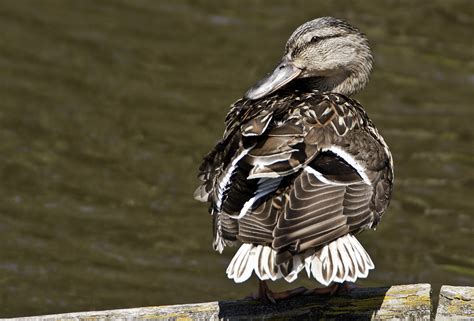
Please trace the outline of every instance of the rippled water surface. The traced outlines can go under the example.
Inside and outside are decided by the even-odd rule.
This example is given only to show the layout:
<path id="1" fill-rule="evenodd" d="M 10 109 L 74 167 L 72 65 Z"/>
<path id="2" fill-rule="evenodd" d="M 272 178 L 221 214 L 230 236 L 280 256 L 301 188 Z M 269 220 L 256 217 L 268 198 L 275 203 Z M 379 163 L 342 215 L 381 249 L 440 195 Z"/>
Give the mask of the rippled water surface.
<path id="1" fill-rule="evenodd" d="M 360 238 L 378 267 L 362 284 L 367 286 L 429 282 L 437 292 L 441 284 L 474 285 L 473 241 L 474 179 L 473 123 L 474 73 L 472 38 L 474 8 L 472 1 L 375 1 L 371 2 L 333 1 L 95 1 L 1 1 L 0 12 L 0 317 L 192 302 L 243 297 L 254 289 L 255 281 L 235 286 L 224 274 L 234 249 L 219 255 L 211 249 L 211 222 L 205 205 L 194 201 L 191 196 L 197 183 L 195 176 L 200 160 L 220 136 L 228 106 L 277 63 L 288 35 L 302 22 L 325 14 L 345 18 L 367 33 L 375 52 L 376 68 L 368 87 L 358 97 L 392 149 L 396 168 L 396 184 L 392 203 L 378 230 L 364 233 Z"/>

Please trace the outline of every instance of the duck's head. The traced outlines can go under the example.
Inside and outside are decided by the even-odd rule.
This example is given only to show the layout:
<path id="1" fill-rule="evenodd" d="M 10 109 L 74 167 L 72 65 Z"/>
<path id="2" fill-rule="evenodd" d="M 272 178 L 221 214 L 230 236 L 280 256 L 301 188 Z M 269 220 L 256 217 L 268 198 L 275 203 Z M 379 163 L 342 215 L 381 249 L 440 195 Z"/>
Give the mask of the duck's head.
<path id="1" fill-rule="evenodd" d="M 353 26 L 342 20 L 330 17 L 323 17 L 305 23 L 296 29 L 286 44 L 283 58 L 274 71 L 246 92 L 245 98 L 253 100 L 261 98 L 274 92 L 296 79 L 307 79 L 316 89 L 350 95 L 362 89 L 367 83 L 372 67 L 373 59 L 366 36 Z"/>

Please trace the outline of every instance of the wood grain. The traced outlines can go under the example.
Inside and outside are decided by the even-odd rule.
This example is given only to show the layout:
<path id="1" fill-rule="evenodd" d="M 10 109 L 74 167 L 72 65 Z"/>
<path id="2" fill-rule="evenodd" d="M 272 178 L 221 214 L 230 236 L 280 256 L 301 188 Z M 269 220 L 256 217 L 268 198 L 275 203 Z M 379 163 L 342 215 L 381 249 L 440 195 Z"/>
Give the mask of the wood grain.
<path id="1" fill-rule="evenodd" d="M 82 312 L 22 318 L 16 320 L 93 320 L 128 319 L 141 320 L 145 319 L 164 320 L 271 320 L 279 319 L 284 320 L 316 320 L 320 319 L 333 320 L 430 320 L 431 310 L 431 302 L 430 298 L 431 288 L 430 284 L 413 284 L 374 288 L 361 288 L 352 290 L 350 295 L 340 296 L 308 296 L 282 301 L 274 305 L 266 305 L 252 300 L 220 301 L 202 303 L 151 307 L 104 311 Z"/>

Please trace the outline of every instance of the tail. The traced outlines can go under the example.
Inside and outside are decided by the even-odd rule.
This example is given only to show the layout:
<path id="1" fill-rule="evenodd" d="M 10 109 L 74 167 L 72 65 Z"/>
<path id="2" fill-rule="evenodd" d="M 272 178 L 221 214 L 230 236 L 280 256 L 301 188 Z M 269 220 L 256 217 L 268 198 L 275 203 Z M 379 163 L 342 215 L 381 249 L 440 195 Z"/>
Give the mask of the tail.
<path id="1" fill-rule="evenodd" d="M 275 264 L 276 251 L 269 246 L 255 245 L 246 243 L 242 245 L 234 256 L 229 265 L 226 272 L 228 277 L 238 283 L 244 282 L 251 276 L 253 271 L 261 280 L 276 280 L 283 277 L 287 282 L 293 282 L 297 277 L 300 271 L 306 270 L 308 277 L 313 277 L 320 283 L 326 286 L 333 282 L 341 283 L 347 281 L 354 282 L 359 278 L 364 278 L 368 276 L 369 270 L 374 269 L 374 265 L 369 255 L 355 237 L 351 234 L 347 234 L 326 245 L 321 249 L 314 253 L 306 252 L 293 256 L 291 260 L 279 265 Z"/>

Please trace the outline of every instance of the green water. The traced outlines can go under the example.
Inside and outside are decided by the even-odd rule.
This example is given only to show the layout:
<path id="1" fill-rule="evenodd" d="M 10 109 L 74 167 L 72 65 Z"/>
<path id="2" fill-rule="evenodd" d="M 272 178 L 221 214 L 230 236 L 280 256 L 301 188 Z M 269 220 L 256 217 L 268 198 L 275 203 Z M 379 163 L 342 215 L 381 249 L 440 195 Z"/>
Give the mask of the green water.
<path id="1" fill-rule="evenodd" d="M 21 1 L 1 1 L 0 7 L 0 317 L 118 308 L 240 298 L 247 295 L 255 288 L 255 280 L 237 286 L 225 277 L 225 268 L 235 250 L 230 248 L 221 256 L 211 249 L 211 222 L 205 205 L 192 200 L 192 193 L 197 184 L 195 177 L 201 158 L 221 135 L 228 106 L 277 63 L 288 35 L 302 22 L 319 16 L 330 15 L 347 19 L 367 34 L 375 51 L 376 67 L 369 85 L 358 97 L 392 149 L 395 161 L 396 181 L 392 203 L 378 230 L 364 233 L 360 238 L 378 268 L 360 283 L 365 286 L 426 282 L 433 284 L 436 294 L 441 284 L 474 285 L 473 224 L 474 197 L 473 102 L 474 72 L 472 34 L 474 27 L 474 2 L 470 1 L 218 1 L 67 1 L 63 0 Z"/>

